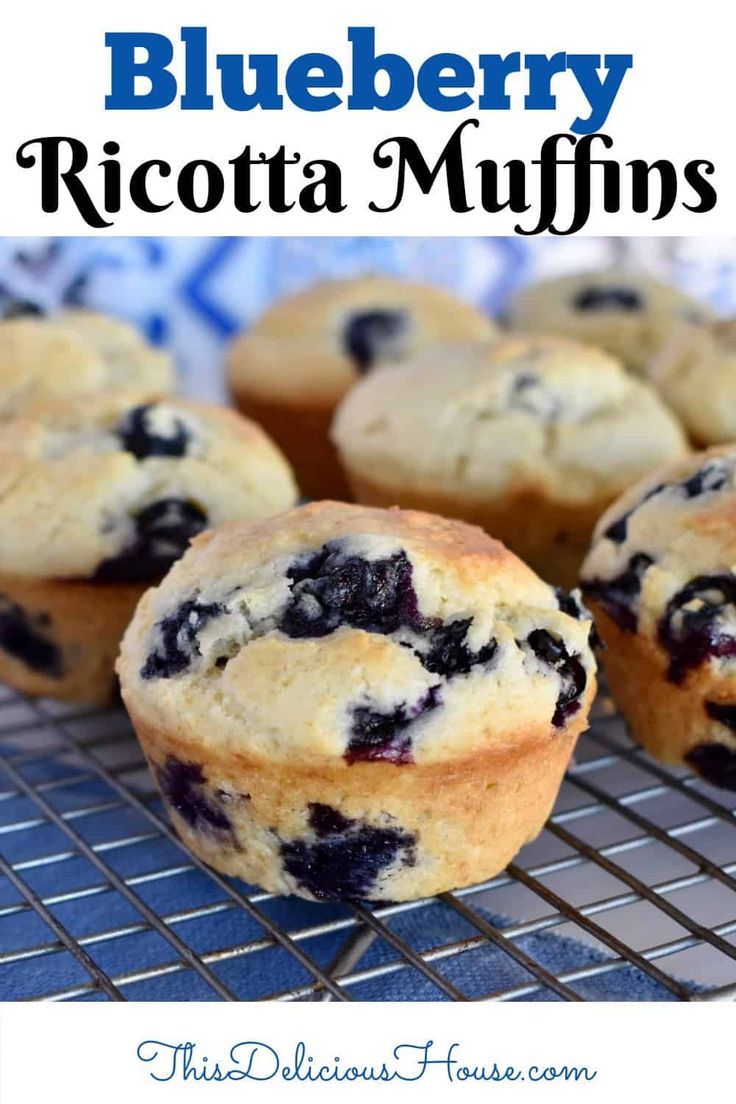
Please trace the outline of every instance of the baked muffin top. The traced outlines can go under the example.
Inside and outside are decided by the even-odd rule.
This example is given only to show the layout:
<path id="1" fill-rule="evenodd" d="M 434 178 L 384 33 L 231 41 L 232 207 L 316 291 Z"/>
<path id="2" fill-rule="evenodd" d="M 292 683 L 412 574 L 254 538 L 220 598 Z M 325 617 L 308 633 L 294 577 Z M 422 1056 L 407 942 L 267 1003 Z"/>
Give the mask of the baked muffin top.
<path id="1" fill-rule="evenodd" d="M 174 371 L 169 355 L 151 346 L 132 326 L 111 317 L 80 309 L 67 311 L 55 316 L 22 316 L 0 321 L 0 418 L 14 416 L 47 401 L 120 390 L 138 391 L 153 397 L 170 393 L 174 383 Z"/>
<path id="2" fill-rule="evenodd" d="M 628 490 L 600 519 L 581 574 L 583 588 L 625 632 L 642 632 L 668 654 L 668 677 L 678 684 L 703 664 L 715 664 L 736 678 L 736 523 L 736 445 L 713 448 L 662 467 Z"/>
<path id="3" fill-rule="evenodd" d="M 736 440 L 736 319 L 725 319 L 703 326 L 681 323 L 673 327 L 669 338 L 648 366 L 647 375 L 679 417 L 696 444 L 706 446 Z"/>
<path id="4" fill-rule="evenodd" d="M 342 402 L 333 424 L 332 436 L 348 466 L 390 486 L 450 492 L 472 500 L 533 492 L 570 504 L 615 494 L 656 464 L 687 452 L 685 438 L 677 421 L 650 386 L 628 374 L 616 360 L 600 350 L 557 338 L 515 336 L 495 343 L 434 347 L 401 367 L 380 369 L 359 383 Z"/>
<path id="5" fill-rule="evenodd" d="M 200 536 L 159 587 L 146 592 L 125 637 L 118 666 L 125 701 L 140 723 L 175 732 L 181 757 L 224 754 L 256 760 L 275 756 L 296 769 L 318 769 L 320 762 L 403 764 L 465 758 L 486 747 L 513 747 L 526 739 L 548 738 L 575 721 L 594 691 L 594 662 L 588 643 L 589 627 L 574 599 L 549 587 L 509 551 L 475 527 L 414 511 L 384 510 L 324 501 L 304 506 L 254 526 L 235 522 Z"/>
<path id="6" fill-rule="evenodd" d="M 472 306 L 434 286 L 408 283 L 391 277 L 365 276 L 357 278 L 324 282 L 277 302 L 245 333 L 234 341 L 229 358 L 229 373 L 232 384 L 262 398 L 316 404 L 337 402 L 355 381 L 381 362 L 399 363 L 424 346 L 439 341 L 489 339 L 497 332 L 493 323 Z"/>
<path id="7" fill-rule="evenodd" d="M 714 317 L 709 308 L 671 285 L 644 274 L 621 268 L 611 268 L 600 271 L 579 273 L 547 279 L 522 289 L 509 305 L 508 315 L 511 328 L 528 332 L 558 334 L 600 346 L 623 360 L 629 368 L 645 373 L 649 360 L 668 337 L 673 322 L 680 319 L 703 324 Z"/>
<path id="8" fill-rule="evenodd" d="M 159 578 L 186 547 L 190 538 L 206 527 L 234 518 L 258 519 L 291 507 L 298 497 L 291 470 L 278 449 L 257 425 L 228 410 L 176 398 L 150 402 L 137 394 L 118 393 L 37 407 L 34 413 L 5 422 L 0 433 L 0 572 L 35 577 L 93 578 L 109 582 Z"/>

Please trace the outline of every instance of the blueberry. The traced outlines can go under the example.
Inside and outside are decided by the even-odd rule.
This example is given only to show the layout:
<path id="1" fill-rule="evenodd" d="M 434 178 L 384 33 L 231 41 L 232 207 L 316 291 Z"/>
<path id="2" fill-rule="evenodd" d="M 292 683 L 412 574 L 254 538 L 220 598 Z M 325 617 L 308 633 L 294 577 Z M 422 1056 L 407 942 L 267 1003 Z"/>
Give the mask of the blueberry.
<path id="1" fill-rule="evenodd" d="M 658 640 L 669 653 L 670 661 L 667 678 L 676 685 L 682 683 L 689 671 L 698 667 L 710 657 L 736 657 L 736 639 L 725 627 L 726 620 L 736 617 L 736 575 L 719 575 L 715 576 L 699 576 L 692 580 L 669 601 L 658 627 Z M 684 608 L 693 604 L 694 608 Z"/>
<path id="2" fill-rule="evenodd" d="M 232 828 L 231 822 L 222 809 L 215 804 L 205 791 L 206 780 L 201 766 L 193 762 L 185 762 L 173 756 L 169 756 L 164 765 L 156 767 L 156 776 L 164 797 L 191 828 L 200 831 L 216 830 L 230 832 Z"/>
<path id="3" fill-rule="evenodd" d="M 513 380 L 507 405 L 512 409 L 530 410 L 534 411 L 535 407 L 533 402 L 529 403 L 529 393 L 543 386 L 540 377 L 532 373 L 527 372 L 518 374 Z"/>
<path id="4" fill-rule="evenodd" d="M 634 289 L 621 286 L 610 286 L 608 287 L 590 287 L 583 290 L 576 296 L 573 302 L 574 308 L 581 311 L 634 312 L 642 309 L 643 301 L 640 295 Z"/>
<path id="5" fill-rule="evenodd" d="M 530 372 L 518 374 L 514 379 L 512 386 L 512 395 L 518 395 L 541 384 L 541 380 L 539 376 Z"/>
<path id="6" fill-rule="evenodd" d="M 318 837 L 322 838 L 341 833 L 347 831 L 354 822 L 344 816 L 337 810 L 327 804 L 311 803 L 309 807 L 309 824 Z"/>
<path id="7" fill-rule="evenodd" d="M 429 651 L 419 653 L 419 658 L 425 668 L 432 673 L 448 678 L 461 674 L 467 674 L 475 665 L 489 666 L 495 657 L 497 650 L 497 641 L 493 638 L 477 652 L 472 652 L 467 643 L 467 633 L 472 623 L 471 619 L 460 619 L 445 625 L 441 623 L 428 629 Z"/>
<path id="8" fill-rule="evenodd" d="M 475 653 L 468 646 L 465 638 L 472 623 L 470 619 L 454 621 L 446 625 L 436 618 L 425 618 L 419 614 L 417 598 L 412 582 L 412 566 L 405 552 L 399 552 L 390 557 L 370 561 L 358 556 L 343 554 L 339 542 L 330 542 L 317 552 L 296 561 L 288 570 L 287 576 L 293 583 L 291 597 L 279 621 L 279 629 L 292 638 L 313 638 L 327 635 L 344 625 L 387 636 L 403 628 L 419 635 L 427 644 L 416 653 L 426 670 L 448 677 L 469 672 L 473 666 L 490 664 L 498 646 L 494 639 Z"/>
<path id="9" fill-rule="evenodd" d="M 410 706 L 405 703 L 392 710 L 384 711 L 364 706 L 356 707 L 352 713 L 350 737 L 345 756 L 346 761 L 350 764 L 361 761 L 384 761 L 399 765 L 413 762 L 411 735 L 409 729 L 413 722 L 439 706 L 441 702 L 439 686 L 434 686 L 417 702 Z"/>
<path id="10" fill-rule="evenodd" d="M 178 418 L 172 419 L 172 430 L 170 435 L 165 436 L 155 430 L 149 423 L 151 412 L 156 410 L 155 404 L 139 405 L 131 410 L 120 420 L 115 431 L 124 449 L 140 460 L 155 456 L 183 457 L 186 453 L 190 439 L 190 434 L 185 424 Z"/>
<path id="11" fill-rule="evenodd" d="M 281 842 L 281 853 L 284 869 L 304 889 L 320 900 L 352 900 L 369 897 L 379 875 L 399 860 L 410 867 L 416 861 L 414 836 L 398 828 L 379 828 L 360 821 L 347 818 L 327 805 L 311 804 L 309 808 L 309 824 L 317 839 L 313 841 L 299 839 Z"/>
<path id="12" fill-rule="evenodd" d="M 60 649 L 49 637 L 50 618 L 45 614 L 32 616 L 20 606 L 0 594 L 0 649 L 16 660 L 21 662 L 34 671 L 52 678 L 61 678 L 65 672 Z"/>
<path id="13" fill-rule="evenodd" d="M 412 567 L 405 553 L 401 551 L 390 557 L 370 561 L 341 552 L 338 542 L 330 542 L 317 552 L 294 563 L 286 574 L 293 584 L 291 597 L 280 618 L 279 629 L 292 638 L 321 637 L 344 625 L 386 635 L 417 618 L 417 601 L 412 582 Z"/>
<path id="14" fill-rule="evenodd" d="M 715 742 L 698 744 L 689 750 L 684 758 L 694 772 L 715 786 L 732 791 L 736 791 L 736 752 L 725 745 Z"/>
<path id="15" fill-rule="evenodd" d="M 36 303 L 29 300 L 2 297 L 0 311 L 1 316 L 5 320 L 21 317 L 37 317 L 45 315 L 44 309 Z"/>
<path id="16" fill-rule="evenodd" d="M 553 727 L 564 727 L 568 719 L 580 710 L 580 698 L 586 688 L 587 676 L 579 656 L 568 652 L 563 641 L 545 629 L 535 629 L 527 637 L 526 644 L 540 661 L 557 672 L 561 681 L 561 685 L 552 719 Z"/>
<path id="17" fill-rule="evenodd" d="M 730 486 L 732 482 L 732 473 L 728 466 L 718 459 L 709 462 L 686 480 L 682 481 L 679 485 L 684 491 L 688 499 L 710 492 L 717 491 Z"/>
<path id="18" fill-rule="evenodd" d="M 195 599 L 186 601 L 172 614 L 158 622 L 157 626 L 160 636 L 160 645 L 149 654 L 144 665 L 139 672 L 142 679 L 162 678 L 168 679 L 187 669 L 195 656 L 200 654 L 197 640 L 198 634 L 207 623 L 225 612 L 224 606 L 216 603 L 204 604 Z"/>
<path id="19" fill-rule="evenodd" d="M 604 531 L 603 536 L 616 543 L 622 543 L 627 539 L 629 519 L 640 507 L 660 493 L 668 489 L 680 489 L 687 500 L 730 486 L 732 481 L 730 469 L 721 461 L 714 460 L 709 462 L 685 480 L 679 482 L 659 484 L 649 490 L 640 502 L 615 521 Z"/>
<path id="20" fill-rule="evenodd" d="M 628 511 L 604 530 L 603 536 L 615 543 L 624 543 L 627 537 L 628 525 L 629 519 L 636 508 L 631 509 L 633 510 Z"/>
<path id="21" fill-rule="evenodd" d="M 628 534 L 628 523 L 631 517 L 641 506 L 666 488 L 667 484 L 659 484 L 647 492 L 643 499 L 618 519 L 608 526 L 603 532 L 603 536 L 613 542 L 621 544 L 626 541 Z"/>
<path id="22" fill-rule="evenodd" d="M 590 613 L 580 600 L 578 591 L 568 592 L 559 586 L 554 588 L 559 610 L 576 620 L 589 623 L 588 639 L 590 646 L 596 648 L 603 646 L 599 636 Z"/>
<path id="23" fill-rule="evenodd" d="M 582 581 L 581 586 L 586 595 L 599 601 L 604 610 L 621 629 L 628 632 L 636 632 L 638 620 L 636 608 L 641 589 L 642 578 L 654 561 L 651 557 L 643 553 L 638 553 L 630 558 L 626 570 L 619 575 L 609 580 L 597 579 Z"/>
<path id="24" fill-rule="evenodd" d="M 206 514 L 192 502 L 174 498 L 167 498 L 155 502 L 141 510 L 134 518 L 136 534 L 132 542 L 116 556 L 103 561 L 98 567 L 94 577 L 97 581 L 110 582 L 134 582 L 160 578 L 185 551 L 191 539 L 207 527 L 208 521 Z"/>
<path id="25" fill-rule="evenodd" d="M 560 611 L 573 618 L 580 621 L 588 620 L 591 616 L 574 592 L 569 592 L 560 587 L 554 587 L 555 594 Z"/>
<path id="26" fill-rule="evenodd" d="M 408 319 L 404 312 L 397 310 L 373 310 L 355 313 L 348 319 L 343 332 L 343 341 L 345 349 L 359 371 L 364 373 L 386 354 L 395 354 L 408 328 Z"/>
<path id="27" fill-rule="evenodd" d="M 713 702 L 705 702 L 705 708 L 708 716 L 736 732 L 736 705 Z"/>
<path id="28" fill-rule="evenodd" d="M 524 411 L 551 421 L 560 416 L 561 408 L 560 400 L 544 385 L 540 377 L 530 372 L 518 374 L 514 379 L 508 399 L 508 409 Z"/>

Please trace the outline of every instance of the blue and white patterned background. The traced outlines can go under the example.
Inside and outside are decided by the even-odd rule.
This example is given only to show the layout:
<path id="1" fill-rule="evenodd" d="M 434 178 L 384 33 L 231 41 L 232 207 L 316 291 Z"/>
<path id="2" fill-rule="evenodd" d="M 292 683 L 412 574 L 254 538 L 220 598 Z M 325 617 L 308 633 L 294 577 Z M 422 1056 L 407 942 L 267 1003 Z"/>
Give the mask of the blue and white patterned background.
<path id="1" fill-rule="evenodd" d="M 275 299 L 318 279 L 375 270 L 448 286 L 493 313 L 501 311 L 508 296 L 516 287 L 538 277 L 622 260 L 673 280 L 709 301 L 722 313 L 736 313 L 736 240 L 730 239 L 472 238 L 199 238 L 0 238 L 0 312 L 4 300 L 25 299 L 51 311 L 65 304 L 84 304 L 134 321 L 154 340 L 172 348 L 187 391 L 207 397 L 222 397 L 221 369 L 224 347 L 232 334 L 247 324 Z"/>

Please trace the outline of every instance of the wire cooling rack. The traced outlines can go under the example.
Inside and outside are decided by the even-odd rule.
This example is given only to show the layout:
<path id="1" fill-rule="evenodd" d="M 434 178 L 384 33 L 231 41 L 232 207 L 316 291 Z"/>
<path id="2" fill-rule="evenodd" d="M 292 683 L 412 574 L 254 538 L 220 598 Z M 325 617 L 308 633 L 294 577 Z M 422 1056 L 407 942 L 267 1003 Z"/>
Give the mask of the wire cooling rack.
<path id="1" fill-rule="evenodd" d="M 598 697 L 590 731 L 583 738 L 545 831 L 502 874 L 481 885 L 424 901 L 378 907 L 312 904 L 274 896 L 216 875 L 181 847 L 169 825 L 123 710 L 89 711 L 23 698 L 0 686 L 0 998 L 28 1000 L 380 1000 L 385 998 L 454 1000 L 591 999 L 621 995 L 615 983 L 627 979 L 623 990 L 669 1000 L 719 1000 L 736 998 L 736 795 L 716 789 L 680 770 L 661 766 L 632 744 L 605 694 Z"/>

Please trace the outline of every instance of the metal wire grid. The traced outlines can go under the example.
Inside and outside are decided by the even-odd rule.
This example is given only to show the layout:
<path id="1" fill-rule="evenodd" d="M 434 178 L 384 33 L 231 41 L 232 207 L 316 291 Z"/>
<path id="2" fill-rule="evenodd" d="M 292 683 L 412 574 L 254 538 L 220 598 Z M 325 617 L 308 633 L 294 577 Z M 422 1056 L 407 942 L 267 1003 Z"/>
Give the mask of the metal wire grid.
<path id="1" fill-rule="evenodd" d="M 379 907 L 304 905 L 298 920 L 282 907 L 287 901 L 216 875 L 182 848 L 169 825 L 123 711 L 86 712 L 20 697 L 0 686 L 0 995 L 3 999 L 84 1000 L 158 999 L 161 978 L 179 999 L 380 1000 L 382 988 L 404 971 L 414 974 L 437 1000 L 584 999 L 581 983 L 623 970 L 639 971 L 675 1000 L 719 1000 L 736 998 L 736 795 L 716 790 L 682 771 L 662 767 L 632 745 L 606 697 L 601 696 L 546 830 L 502 874 L 484 884 L 425 901 Z M 494 991 L 469 994 L 442 971 L 448 962 L 489 946 L 516 968 L 514 982 Z M 438 906 L 463 923 L 464 937 L 415 947 L 397 931 L 394 920 L 411 912 Z M 546 933 L 567 934 L 602 952 L 576 968 L 555 971 L 538 960 L 524 937 Z M 382 945 L 381 959 L 365 966 L 366 951 Z M 497 915 L 527 917 L 522 921 L 495 923 Z M 225 940 L 214 946 L 212 934 L 221 924 Z"/>

